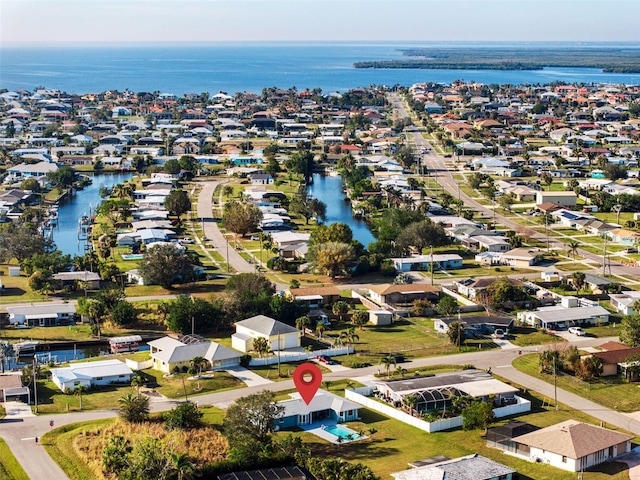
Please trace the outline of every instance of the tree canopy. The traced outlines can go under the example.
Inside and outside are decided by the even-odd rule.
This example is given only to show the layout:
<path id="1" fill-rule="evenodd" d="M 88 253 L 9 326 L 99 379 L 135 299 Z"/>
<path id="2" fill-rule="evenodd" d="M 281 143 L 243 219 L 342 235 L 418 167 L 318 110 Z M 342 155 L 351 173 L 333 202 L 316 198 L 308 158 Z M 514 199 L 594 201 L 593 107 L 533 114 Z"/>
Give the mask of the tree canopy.
<path id="1" fill-rule="evenodd" d="M 268 445 L 271 441 L 271 435 L 275 430 L 275 421 L 282 416 L 284 408 L 276 403 L 274 393 L 266 390 L 261 392 L 237 399 L 228 409 L 223 422 L 223 429 L 229 440 L 230 444 L 237 442 L 255 441 L 262 445 Z"/>
<path id="2" fill-rule="evenodd" d="M 187 212 L 191 210 L 191 201 L 188 194 L 185 190 L 179 189 L 173 189 L 165 199 L 165 207 L 169 212 L 169 213 L 178 217 Z"/>
<path id="3" fill-rule="evenodd" d="M 249 233 L 256 231 L 263 216 L 259 208 L 251 204 L 242 202 L 232 201 L 225 204 L 222 219 L 222 221 L 226 229 L 236 234 L 240 234 L 243 237 Z"/>
<path id="4" fill-rule="evenodd" d="M 310 247 L 307 257 L 312 264 L 314 270 L 321 274 L 334 278 L 340 275 L 349 275 L 349 267 L 355 260 L 355 253 L 353 247 L 348 244 L 340 242 L 329 242 L 315 245 Z"/>
<path id="5" fill-rule="evenodd" d="M 35 225 L 31 224 L 21 224 L 8 223 L 0 225 L 0 262 L 7 262 L 12 259 L 17 259 L 20 263 L 34 255 L 52 251 L 54 245 L 50 237 L 44 237 L 37 232 Z"/>
<path id="6" fill-rule="evenodd" d="M 141 262 L 138 269 L 146 284 L 157 284 L 169 289 L 173 286 L 174 283 L 191 281 L 194 277 L 194 271 L 189 257 L 181 250 L 177 246 L 170 244 L 166 244 L 147 249 Z"/>

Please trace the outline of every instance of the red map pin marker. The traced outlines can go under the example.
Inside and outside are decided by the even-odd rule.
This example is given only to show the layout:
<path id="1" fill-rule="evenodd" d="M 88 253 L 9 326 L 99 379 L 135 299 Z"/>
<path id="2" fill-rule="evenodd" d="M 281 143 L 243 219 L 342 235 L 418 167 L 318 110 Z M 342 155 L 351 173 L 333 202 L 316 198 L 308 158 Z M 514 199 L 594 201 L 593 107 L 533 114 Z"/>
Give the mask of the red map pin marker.
<path id="1" fill-rule="evenodd" d="M 294 383 L 303 400 L 304 400 L 307 405 L 312 401 L 322 382 L 322 373 L 318 367 L 311 363 L 305 363 L 298 366 L 293 373 L 293 377 Z"/>

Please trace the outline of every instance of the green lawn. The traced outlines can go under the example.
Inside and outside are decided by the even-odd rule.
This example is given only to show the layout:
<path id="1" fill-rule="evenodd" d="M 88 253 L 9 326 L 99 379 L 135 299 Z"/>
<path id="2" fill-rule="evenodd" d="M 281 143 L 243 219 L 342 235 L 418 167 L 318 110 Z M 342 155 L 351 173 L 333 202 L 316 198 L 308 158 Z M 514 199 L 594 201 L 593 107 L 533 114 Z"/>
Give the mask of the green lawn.
<path id="1" fill-rule="evenodd" d="M 538 345 L 562 342 L 564 341 L 562 338 L 557 336 L 548 334 L 533 328 L 520 327 L 516 327 L 510 331 L 510 342 L 516 345 L 523 347 L 534 345 Z"/>
<path id="2" fill-rule="evenodd" d="M 281 363 L 280 368 L 280 377 L 278 374 L 278 364 L 250 368 L 251 371 L 267 379 L 274 381 L 290 380 L 296 367 L 304 362 L 293 362 Z M 317 364 L 322 373 L 329 373 L 331 370 L 322 365 Z"/>
<path id="3" fill-rule="evenodd" d="M 5 442 L 0 438 L 0 478 L 4 480 L 29 480 L 29 478 L 26 474 L 21 466 L 17 461 Z"/>
<path id="4" fill-rule="evenodd" d="M 154 389 L 159 393 L 170 398 L 175 399 L 184 398 L 186 389 L 187 397 L 201 394 L 233 389 L 243 387 L 244 383 L 226 372 L 222 371 L 213 372 L 214 378 L 205 378 L 190 380 L 191 375 L 187 374 L 176 374 L 170 377 L 164 377 L 162 372 L 151 369 L 138 372 L 148 381 L 155 381 L 158 386 Z M 212 372 L 204 372 L 210 375 Z"/>
<path id="5" fill-rule="evenodd" d="M 575 479 L 575 474 L 559 470 L 546 465 L 537 464 L 506 455 L 499 450 L 487 447 L 481 430 L 468 431 L 458 430 L 429 434 L 364 408 L 360 411 L 362 420 L 357 422 L 348 422 L 347 426 L 353 430 L 366 432 L 372 427 L 378 431 L 366 440 L 339 445 L 331 444 L 310 433 L 296 432 L 311 449 L 312 454 L 324 458 L 342 458 L 348 461 L 364 463 L 383 479 L 388 478 L 390 473 L 410 468 L 406 463 L 437 455 L 445 455 L 451 458 L 477 453 L 507 465 L 519 471 L 519 479 L 530 480 L 546 479 L 551 480 L 564 480 Z M 557 411 L 552 407 L 543 407 L 540 399 L 524 395 L 533 401 L 532 413 L 518 417 L 519 420 L 543 427 L 573 418 L 597 424 L 594 419 L 564 407 Z M 596 472 L 588 472 L 583 475 L 584 480 L 625 480 L 629 477 L 620 464 L 612 463 L 604 466 Z M 507 423 L 508 419 L 502 419 L 495 424 Z M 288 435 L 286 431 L 277 435 Z"/>
<path id="6" fill-rule="evenodd" d="M 64 394 L 51 380 L 38 380 L 38 413 L 42 414 L 53 413 L 64 413 L 70 411 L 80 411 L 80 397 L 73 394 Z M 95 388 L 88 392 L 82 395 L 82 410 L 98 410 L 114 408 L 118 403 L 118 399 L 130 392 L 135 390 L 130 385 L 116 386 L 110 385 Z"/>
<path id="7" fill-rule="evenodd" d="M 590 383 L 581 381 L 570 375 L 561 374 L 557 378 L 557 386 L 560 388 L 590 400 L 611 409 L 615 409 L 622 412 L 632 412 L 640 410 L 640 395 L 638 395 L 638 383 L 629 383 L 618 377 L 604 377 L 597 379 Z M 539 373 L 538 354 L 528 354 L 516 358 L 512 366 L 527 374 L 551 383 L 553 382 L 553 376 Z"/>

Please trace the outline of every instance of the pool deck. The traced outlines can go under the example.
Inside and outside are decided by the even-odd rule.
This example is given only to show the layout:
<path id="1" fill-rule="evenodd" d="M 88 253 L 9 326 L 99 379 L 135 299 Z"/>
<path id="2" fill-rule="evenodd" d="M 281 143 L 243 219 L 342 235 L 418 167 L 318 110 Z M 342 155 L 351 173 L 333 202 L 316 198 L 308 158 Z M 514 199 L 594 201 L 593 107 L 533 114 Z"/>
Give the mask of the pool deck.
<path id="1" fill-rule="evenodd" d="M 339 423 L 334 420 L 325 419 L 323 422 L 317 422 L 301 427 L 304 430 L 317 436 L 333 444 L 342 444 L 369 438 L 365 436 L 359 436 L 358 433 L 349 428 L 345 424 Z M 339 425 L 343 428 L 353 431 L 354 435 L 357 437 L 352 440 L 344 439 L 340 442 L 338 441 L 338 437 L 324 430 L 323 427 L 331 426 L 333 425 Z"/>

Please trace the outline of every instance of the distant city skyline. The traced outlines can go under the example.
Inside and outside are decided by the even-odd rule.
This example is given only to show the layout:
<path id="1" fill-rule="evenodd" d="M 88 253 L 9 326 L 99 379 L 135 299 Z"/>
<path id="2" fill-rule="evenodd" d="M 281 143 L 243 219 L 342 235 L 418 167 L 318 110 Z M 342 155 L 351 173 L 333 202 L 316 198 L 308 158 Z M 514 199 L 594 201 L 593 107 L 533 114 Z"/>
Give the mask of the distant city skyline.
<path id="1" fill-rule="evenodd" d="M 640 38 L 637 21 L 640 16 L 640 1 L 632 0 L 282 0 L 0 0 L 0 41 L 3 45 L 30 44 L 41 46 L 63 43 L 75 44 L 124 42 L 129 43 L 155 42 L 172 43 L 182 42 L 301 41 L 412 41 L 497 41 L 638 42 Z"/>

